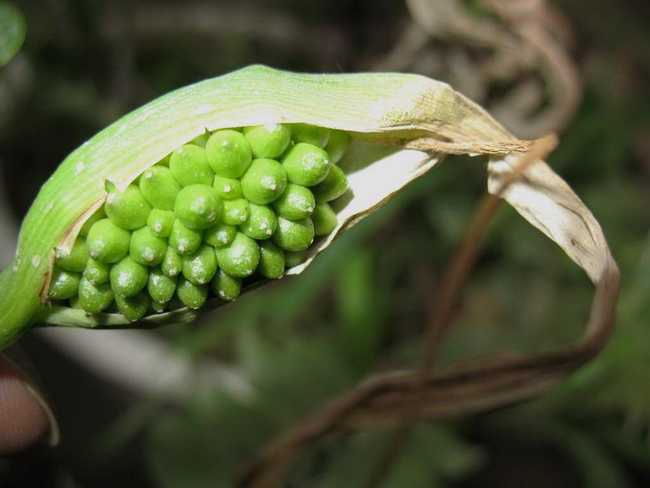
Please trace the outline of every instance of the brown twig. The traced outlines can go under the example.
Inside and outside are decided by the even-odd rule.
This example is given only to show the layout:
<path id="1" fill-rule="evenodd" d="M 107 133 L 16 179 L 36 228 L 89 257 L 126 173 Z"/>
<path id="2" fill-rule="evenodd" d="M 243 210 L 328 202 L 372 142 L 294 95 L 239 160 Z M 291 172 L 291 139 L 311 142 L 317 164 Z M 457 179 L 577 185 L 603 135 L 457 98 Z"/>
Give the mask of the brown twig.
<path id="1" fill-rule="evenodd" d="M 605 344 L 613 328 L 615 307 L 619 286 L 618 270 L 612 259 L 605 270 L 602 279 L 598 283 L 586 334 L 581 342 L 564 350 L 529 357 L 500 359 L 489 362 L 479 361 L 454 367 L 426 378 L 426 403 L 418 412 L 423 418 L 437 418 L 462 415 L 511 403 L 544 391 L 596 355 Z M 384 373 L 371 378 L 334 400 L 264 448 L 257 459 L 250 465 L 238 483 L 240 487 L 275 487 L 291 462 L 305 445 L 339 429 L 362 428 L 381 423 L 394 425 L 403 421 L 407 413 L 413 413 L 412 402 L 423 398 L 421 371 Z"/>

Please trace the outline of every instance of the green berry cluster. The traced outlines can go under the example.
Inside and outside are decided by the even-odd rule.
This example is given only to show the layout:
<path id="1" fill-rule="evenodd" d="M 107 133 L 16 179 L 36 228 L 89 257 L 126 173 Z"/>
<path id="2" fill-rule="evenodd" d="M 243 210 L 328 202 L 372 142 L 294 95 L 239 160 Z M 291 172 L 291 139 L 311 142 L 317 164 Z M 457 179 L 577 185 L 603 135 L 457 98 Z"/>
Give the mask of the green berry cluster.
<path id="1" fill-rule="evenodd" d="M 350 137 L 344 132 L 300 124 L 285 125 L 275 124 L 238 129 L 226 129 L 203 135 L 174 151 L 157 164 L 145 171 L 123 193 L 109 187 L 104 206 L 85 223 L 71 251 L 57 256 L 49 292 L 50 300 L 66 302 L 91 314 L 116 311 L 135 322 L 152 311 L 158 313 L 181 306 L 199 309 L 211 295 L 226 301 L 237 299 L 243 286 L 257 279 L 274 279 L 282 277 L 286 269 L 297 264 L 316 237 L 330 234 L 337 225 L 337 218 L 329 203 L 344 194 L 348 187 L 346 176 L 337 164 L 346 151 Z"/>

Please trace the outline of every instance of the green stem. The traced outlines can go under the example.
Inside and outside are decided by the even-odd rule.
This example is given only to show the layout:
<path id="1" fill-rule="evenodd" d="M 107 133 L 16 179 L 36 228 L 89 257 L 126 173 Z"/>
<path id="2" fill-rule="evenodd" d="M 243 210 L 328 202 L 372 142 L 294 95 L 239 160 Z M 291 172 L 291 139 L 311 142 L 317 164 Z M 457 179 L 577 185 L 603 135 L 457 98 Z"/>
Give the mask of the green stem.
<path id="1" fill-rule="evenodd" d="M 30 325 L 31 319 L 39 308 L 39 303 L 38 292 L 41 284 L 39 280 L 32 284 L 33 289 L 37 291 L 25 297 L 21 286 L 16 286 L 15 277 L 16 272 L 10 267 L 0 273 L 0 351 L 16 340 L 26 328 Z M 35 274 L 25 277 L 26 281 Z"/>

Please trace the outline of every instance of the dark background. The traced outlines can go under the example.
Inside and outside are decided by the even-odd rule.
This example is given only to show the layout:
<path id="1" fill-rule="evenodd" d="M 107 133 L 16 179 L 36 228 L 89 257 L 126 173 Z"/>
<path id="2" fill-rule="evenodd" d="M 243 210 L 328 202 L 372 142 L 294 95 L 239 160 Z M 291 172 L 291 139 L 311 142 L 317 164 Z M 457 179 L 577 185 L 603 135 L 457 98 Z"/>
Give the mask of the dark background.
<path id="1" fill-rule="evenodd" d="M 387 69 L 418 72 L 446 80 L 490 109 L 520 137 L 534 137 L 557 129 L 562 143 L 549 162 L 574 187 L 601 222 L 624 277 L 617 332 L 602 356 L 541 399 L 451 422 L 421 423 L 412 430 L 380 485 L 388 487 L 641 487 L 650 484 L 650 243 L 648 231 L 650 200 L 650 6 L 643 0 L 567 0 L 548 2 L 554 9 L 548 20 L 515 18 L 482 1 L 307 0 L 215 2 L 15 1 L 27 19 L 27 39 L 19 55 L 0 72 L 0 175 L 3 181 L 2 206 L 18 222 L 48 175 L 70 151 L 125 112 L 176 87 L 257 62 L 310 73 Z M 269 438 L 371 372 L 413 365 L 418 357 L 428 307 L 445 266 L 484 188 L 485 166 L 475 159 L 452 158 L 404 191 L 397 199 L 334 244 L 304 276 L 253 293 L 203 323 L 138 334 L 132 362 L 122 360 L 123 348 L 105 335 L 73 334 L 30 334 L 19 344 L 31 358 L 60 421 L 63 438 L 57 449 L 40 447 L 0 461 L 0 486 L 87 487 L 182 487 L 229 486 L 234 473 Z M 497 352 L 535 352 L 575 341 L 587 316 L 592 290 L 586 278 L 551 244 L 505 207 L 493 224 L 480 259 L 455 314 L 455 326 L 441 352 L 443 362 Z M 365 487 L 391 431 L 374 430 L 330 437 L 305 450 L 287 478 L 286 487 Z M 533 49 L 528 59 L 525 37 L 529 24 L 552 32 L 544 45 L 559 54 L 560 64 L 549 63 Z M 457 9 L 435 28 L 420 28 L 423 14 L 416 4 L 443 18 L 437 9 L 451 5 Z M 488 43 L 476 41 L 480 28 L 462 29 L 466 24 L 495 27 Z M 189 368 L 181 379 L 165 381 L 178 365 Z M 516 40 L 513 50 L 496 42 L 500 35 Z M 114 333 L 128 343 L 136 333 Z"/>

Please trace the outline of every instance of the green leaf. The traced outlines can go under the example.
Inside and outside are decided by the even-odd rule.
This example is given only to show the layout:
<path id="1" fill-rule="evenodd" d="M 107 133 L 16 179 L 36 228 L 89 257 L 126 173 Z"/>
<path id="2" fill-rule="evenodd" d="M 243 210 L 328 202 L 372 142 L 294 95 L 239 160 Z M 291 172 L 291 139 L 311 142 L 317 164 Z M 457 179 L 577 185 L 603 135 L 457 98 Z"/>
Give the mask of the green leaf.
<path id="1" fill-rule="evenodd" d="M 26 22 L 21 12 L 11 4 L 0 0 L 0 66 L 4 66 L 13 58 L 21 47 L 24 41 L 26 32 Z"/>

